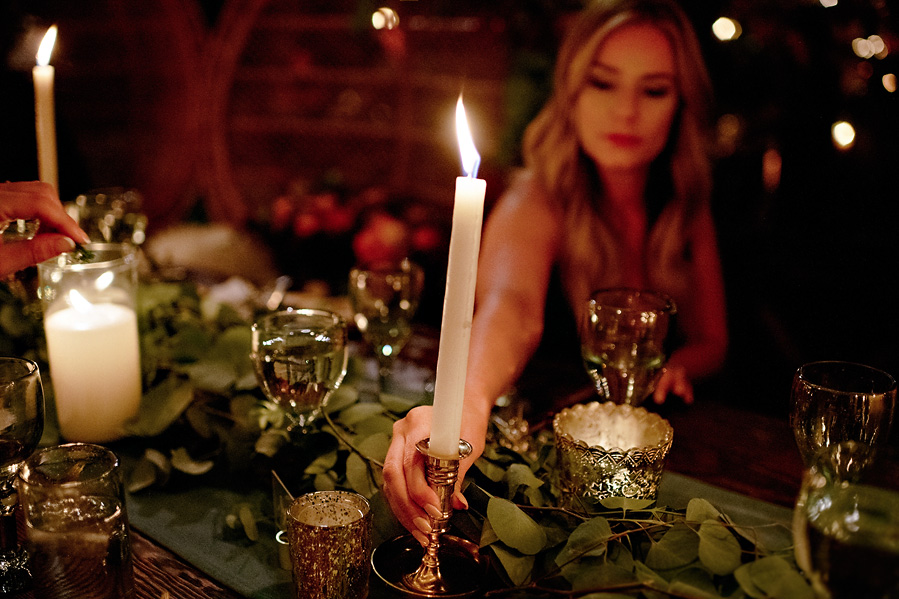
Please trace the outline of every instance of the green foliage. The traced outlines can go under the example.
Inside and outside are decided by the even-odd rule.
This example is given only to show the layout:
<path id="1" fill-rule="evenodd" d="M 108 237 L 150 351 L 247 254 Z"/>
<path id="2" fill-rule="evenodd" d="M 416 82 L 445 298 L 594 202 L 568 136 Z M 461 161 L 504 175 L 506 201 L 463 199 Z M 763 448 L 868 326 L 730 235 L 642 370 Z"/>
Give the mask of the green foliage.
<path id="1" fill-rule="evenodd" d="M 145 391 L 139 415 L 129 428 L 139 457 L 127 474 L 128 491 L 135 494 L 152 487 L 218 483 L 272 488 L 273 476 L 293 496 L 313 490 L 351 489 L 369 498 L 376 513 L 375 527 L 386 539 L 400 531 L 378 489 L 382 483 L 381 467 L 389 445 L 393 422 L 417 404 L 406 397 L 385 394 L 375 403 L 361 401 L 350 377 L 332 396 L 309 434 L 290 436 L 283 412 L 260 393 L 249 357 L 249 325 L 232 307 L 204 302 L 193 285 L 160 283 L 141 286 L 138 310 Z M 705 499 L 695 497 L 684 510 L 670 509 L 650 501 L 611 497 L 601 502 L 598 510 L 585 513 L 558 508 L 560 494 L 554 472 L 556 466 L 552 434 L 541 430 L 529 440 L 529 451 L 520 453 L 490 442 L 467 478 L 465 492 L 471 506 L 468 514 L 457 513 L 453 521 L 491 555 L 505 586 L 488 592 L 488 596 L 563 596 L 596 599 L 640 597 L 812 599 L 812 590 L 795 566 L 790 547 L 768 548 L 759 544 L 753 527 L 740 526 Z M 0 286 L 0 345 L 16 346 L 20 352 L 41 355 L 43 334 L 39 308 Z M 225 522 L 230 538 L 247 544 L 258 536 L 257 522 L 269 517 L 259 507 L 242 504 L 231 507 Z"/>
<path id="2" fill-rule="evenodd" d="M 667 597 L 698 598 L 812 598 L 812 590 L 793 562 L 791 546 L 766 547 L 756 542 L 752 527 L 734 525 L 730 518 L 704 498 L 693 498 L 684 509 L 671 509 L 647 500 L 612 497 L 602 501 L 598 510 L 587 513 L 559 508 L 553 473 L 555 466 L 551 437 L 541 433 L 530 443 L 531 451 L 521 454 L 491 444 L 476 463 L 466 493 L 473 509 L 483 521 L 480 543 L 482 550 L 493 554 L 507 586 L 487 592 L 488 597 L 510 596 L 526 592 L 529 597 L 577 597 L 591 599 L 622 597 L 653 599 Z"/>

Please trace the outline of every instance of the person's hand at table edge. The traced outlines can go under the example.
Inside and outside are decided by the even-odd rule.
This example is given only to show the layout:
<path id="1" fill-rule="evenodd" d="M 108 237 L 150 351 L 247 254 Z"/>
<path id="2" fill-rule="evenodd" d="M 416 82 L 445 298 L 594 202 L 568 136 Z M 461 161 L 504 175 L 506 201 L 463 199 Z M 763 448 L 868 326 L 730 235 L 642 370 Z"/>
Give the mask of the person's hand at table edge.
<path id="1" fill-rule="evenodd" d="M 90 241 L 89 237 L 65 211 L 53 187 L 49 184 L 37 181 L 0 183 L 0 224 L 21 219 L 29 220 L 36 219 L 40 220 L 40 229 L 34 238 L 13 243 L 0 243 L 0 276 L 7 276 L 63 253 L 75 249 L 76 243 L 86 243 Z"/>

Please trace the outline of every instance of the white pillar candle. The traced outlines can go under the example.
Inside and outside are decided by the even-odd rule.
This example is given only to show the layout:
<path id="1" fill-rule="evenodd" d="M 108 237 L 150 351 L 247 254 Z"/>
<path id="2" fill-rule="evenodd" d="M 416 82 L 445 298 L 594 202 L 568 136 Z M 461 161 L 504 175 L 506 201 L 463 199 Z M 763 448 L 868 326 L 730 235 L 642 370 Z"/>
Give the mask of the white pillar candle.
<path id="1" fill-rule="evenodd" d="M 57 29 L 55 25 L 49 29 L 40 46 L 37 55 L 37 64 L 33 69 L 33 76 L 35 95 L 35 119 L 39 172 L 40 180 L 50 184 L 58 191 L 58 175 L 54 97 L 54 67 L 48 64 L 56 37 Z"/>
<path id="2" fill-rule="evenodd" d="M 473 143 L 460 97 L 457 103 L 456 120 L 464 171 L 471 176 L 457 178 L 447 270 L 446 289 L 439 345 L 432 420 L 429 445 L 430 454 L 453 459 L 459 457 L 459 446 L 474 300 L 486 181 L 475 178 L 479 157 Z"/>
<path id="3" fill-rule="evenodd" d="M 142 395 L 137 318 L 134 309 L 110 302 L 85 306 L 69 307 L 51 313 L 44 322 L 52 381 L 61 435 L 67 440 L 100 443 L 123 437 L 126 422 L 137 415 Z"/>

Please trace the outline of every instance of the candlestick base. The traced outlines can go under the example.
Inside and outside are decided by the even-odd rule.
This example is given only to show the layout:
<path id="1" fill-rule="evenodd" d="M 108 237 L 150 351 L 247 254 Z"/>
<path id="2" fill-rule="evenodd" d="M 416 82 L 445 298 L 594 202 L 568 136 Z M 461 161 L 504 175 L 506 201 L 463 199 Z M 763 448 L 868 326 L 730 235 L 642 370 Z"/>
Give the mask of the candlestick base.
<path id="1" fill-rule="evenodd" d="M 408 596 L 449 598 L 472 596 L 480 591 L 484 570 L 484 563 L 475 544 L 447 534 L 452 510 L 451 500 L 457 478 L 460 461 L 470 454 L 472 446 L 462 439 L 459 443 L 459 456 L 451 458 L 433 455 L 429 452 L 429 439 L 418 442 L 417 450 L 425 456 L 425 472 L 428 483 L 436 491 L 440 504 L 441 518 L 430 517 L 431 531 L 427 548 L 423 549 L 409 534 L 381 544 L 372 555 L 372 565 L 375 572 L 386 584 Z"/>

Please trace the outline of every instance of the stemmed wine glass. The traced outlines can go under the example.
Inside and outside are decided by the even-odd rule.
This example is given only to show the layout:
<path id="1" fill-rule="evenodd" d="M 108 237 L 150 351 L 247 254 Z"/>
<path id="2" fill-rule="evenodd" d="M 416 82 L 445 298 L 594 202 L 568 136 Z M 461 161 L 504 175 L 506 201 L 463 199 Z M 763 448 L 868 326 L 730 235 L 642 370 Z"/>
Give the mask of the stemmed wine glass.
<path id="1" fill-rule="evenodd" d="M 581 336 L 582 357 L 586 370 L 593 380 L 600 398 L 604 401 L 639 406 L 654 390 L 656 380 L 667 359 L 664 345 L 670 321 L 676 312 L 674 301 L 663 294 L 652 291 L 624 288 L 597 290 L 588 301 L 587 316 Z"/>
<path id="2" fill-rule="evenodd" d="M 349 274 L 349 294 L 354 312 L 354 320 L 366 343 L 373 349 L 378 361 L 378 393 L 383 390 L 395 359 L 412 335 L 412 319 L 418 307 L 424 284 L 424 272 L 419 266 L 406 259 L 397 264 L 382 265 L 370 268 L 354 267 Z"/>
<path id="3" fill-rule="evenodd" d="M 866 365 L 841 361 L 821 361 L 804 364 L 795 372 L 791 390 L 790 421 L 800 453 L 807 468 L 822 447 L 845 441 L 858 441 L 875 447 L 888 441 L 896 407 L 897 383 L 890 374 Z"/>
<path id="4" fill-rule="evenodd" d="M 330 395 L 339 387 L 346 373 L 348 360 L 347 347 L 347 328 L 344 319 L 331 311 L 316 309 L 289 309 L 261 316 L 252 326 L 252 359 L 258 381 L 265 395 L 283 409 L 290 420 L 289 431 L 297 430 L 306 433 Z"/>
<path id="5" fill-rule="evenodd" d="M 18 545 L 15 511 L 17 506 L 17 495 L 14 485 L 15 475 L 20 465 L 36 448 L 43 433 L 45 409 L 43 390 L 38 365 L 30 360 L 3 356 L 0 360 L 0 594 L 17 592 L 27 587 L 31 580 L 27 552 Z"/>
<path id="6" fill-rule="evenodd" d="M 806 572 L 818 597 L 825 599 L 883 598 L 888 599 L 899 597 L 899 449 L 888 445 L 876 448 L 856 441 L 843 441 L 824 446 L 811 461 L 805 473 L 794 513 L 793 529 L 797 564 Z"/>

